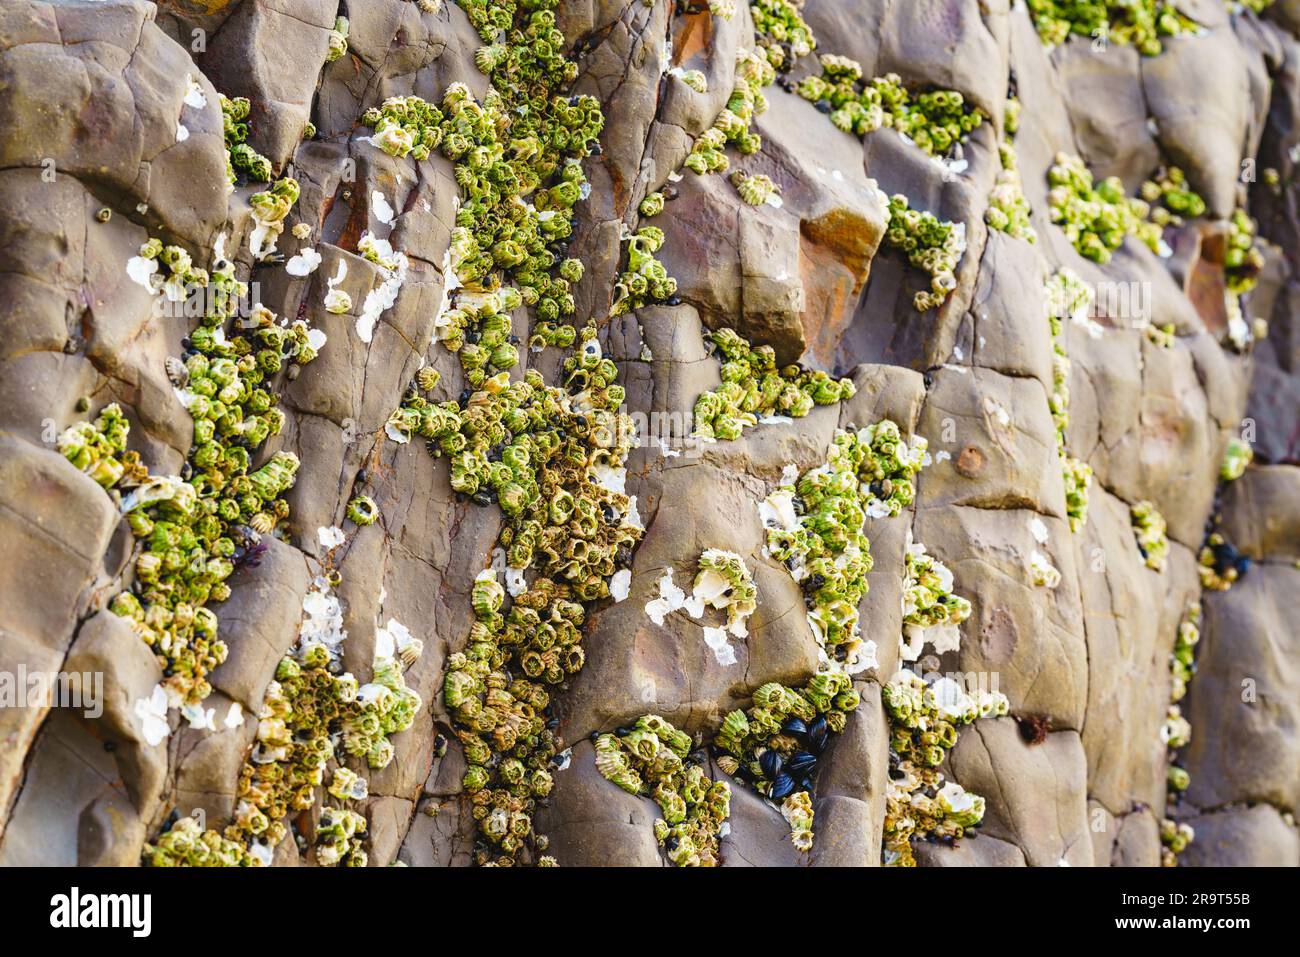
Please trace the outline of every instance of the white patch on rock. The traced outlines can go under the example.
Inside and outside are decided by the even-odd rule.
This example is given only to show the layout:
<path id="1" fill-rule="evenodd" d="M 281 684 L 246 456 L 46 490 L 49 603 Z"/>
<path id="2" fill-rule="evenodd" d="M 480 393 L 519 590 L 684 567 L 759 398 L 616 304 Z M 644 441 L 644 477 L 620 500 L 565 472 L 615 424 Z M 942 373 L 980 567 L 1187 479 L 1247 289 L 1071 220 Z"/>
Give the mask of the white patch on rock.
<path id="1" fill-rule="evenodd" d="M 151 746 L 159 745 L 170 733 L 170 726 L 167 718 L 168 704 L 168 697 L 161 684 L 156 684 L 149 698 L 138 699 L 134 704 L 134 713 L 141 721 L 143 735 L 147 743 Z"/>
<path id="2" fill-rule="evenodd" d="M 737 663 L 735 650 L 728 641 L 726 629 L 706 626 L 703 630 L 705 642 L 712 650 L 718 663 L 723 666 L 729 666 Z"/>
<path id="3" fill-rule="evenodd" d="M 318 539 L 322 547 L 328 550 L 341 546 L 346 540 L 344 533 L 341 528 L 334 526 L 318 528 Z"/>
<path id="4" fill-rule="evenodd" d="M 286 272 L 290 275 L 300 277 L 308 276 L 320 266 L 322 258 L 318 251 L 312 247 L 303 247 L 300 251 L 288 260 L 285 267 Z"/>
<path id="5" fill-rule="evenodd" d="M 621 569 L 612 576 L 609 583 L 609 588 L 611 596 L 616 603 L 623 601 L 628 597 L 632 574 L 630 569 Z"/>
<path id="6" fill-rule="evenodd" d="M 377 219 L 386 225 L 391 225 L 395 217 L 395 212 L 392 206 L 388 202 L 383 193 L 377 190 L 373 190 L 371 198 L 371 209 Z"/>

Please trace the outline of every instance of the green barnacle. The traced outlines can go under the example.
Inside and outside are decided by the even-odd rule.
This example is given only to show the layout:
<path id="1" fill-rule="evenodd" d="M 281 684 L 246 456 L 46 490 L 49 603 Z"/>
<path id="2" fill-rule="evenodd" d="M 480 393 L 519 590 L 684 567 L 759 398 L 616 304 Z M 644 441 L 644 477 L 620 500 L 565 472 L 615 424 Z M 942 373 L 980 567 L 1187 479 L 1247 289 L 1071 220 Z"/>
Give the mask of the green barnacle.
<path id="1" fill-rule="evenodd" d="M 999 147 L 1001 170 L 989 198 L 989 205 L 985 213 L 985 222 L 991 228 L 1035 244 L 1037 233 L 1030 224 L 1030 209 L 1024 194 L 1013 145 L 1009 143 L 1001 143 Z"/>
<path id="2" fill-rule="evenodd" d="M 780 188 L 766 175 L 749 175 L 740 170 L 735 170 L 729 178 L 741 197 L 747 204 L 757 206 L 768 202 L 774 197 L 779 197 Z"/>
<path id="3" fill-rule="evenodd" d="M 1170 867 L 1177 866 L 1177 857 L 1195 838 L 1194 828 L 1185 823 L 1179 823 L 1165 817 L 1160 824 L 1160 834 L 1162 845 L 1162 866 Z"/>
<path id="4" fill-rule="evenodd" d="M 884 420 L 857 432 L 837 431 L 826 464 L 780 486 L 760 506 L 760 515 L 767 532 L 767 546 L 772 555 L 787 566 L 804 591 L 809 621 L 828 661 L 836 667 L 860 670 L 875 666 L 875 642 L 862 640 L 857 609 L 868 588 L 867 573 L 872 569 L 871 544 L 862 530 L 866 517 L 895 517 L 914 502 L 915 476 L 926 462 L 927 441 L 918 435 L 906 441 L 895 423 Z"/>
<path id="5" fill-rule="evenodd" d="M 1164 570 L 1168 549 L 1165 520 L 1150 501 L 1141 501 L 1131 506 L 1131 519 L 1138 546 L 1148 567 L 1159 572 Z"/>
<path id="6" fill-rule="evenodd" d="M 1241 477 L 1253 458 L 1253 449 L 1249 443 L 1241 439 L 1230 438 L 1226 446 L 1223 460 L 1220 467 L 1220 478 L 1224 481 L 1233 481 Z"/>
<path id="7" fill-rule="evenodd" d="M 362 526 L 372 524 L 378 516 L 378 509 L 373 500 L 369 496 L 361 495 L 353 498 L 349 501 L 347 509 L 347 517 L 356 524 Z"/>
<path id="8" fill-rule="evenodd" d="M 724 151 L 729 144 L 742 154 L 747 155 L 757 152 L 761 146 L 761 137 L 751 130 L 752 119 L 767 110 L 767 101 L 761 89 L 774 81 L 775 73 L 766 51 L 761 49 L 754 51 L 741 51 L 737 57 L 733 90 L 726 105 L 709 130 L 697 138 L 684 163 L 687 168 L 700 175 L 727 170 L 731 162 Z"/>
<path id="9" fill-rule="evenodd" d="M 223 119 L 223 132 L 227 153 L 227 176 L 232 186 L 237 180 L 237 173 L 245 173 L 250 180 L 260 182 L 270 181 L 273 172 L 271 162 L 246 143 L 250 128 L 247 120 L 251 110 L 250 100 L 243 97 L 229 98 L 219 93 L 219 98 Z"/>
<path id="10" fill-rule="evenodd" d="M 938 157 L 946 155 L 985 120 L 983 112 L 969 104 L 960 92 L 949 90 L 937 90 L 915 93 L 907 89 L 898 75 L 892 73 L 864 82 L 861 65 L 847 57 L 824 55 L 820 57 L 822 74 L 806 76 L 796 87 L 798 94 L 825 110 L 834 126 L 859 137 L 888 126 L 930 155 Z"/>
<path id="11" fill-rule="evenodd" d="M 651 192 L 641 202 L 638 208 L 641 215 L 648 218 L 656 216 L 663 212 L 665 205 L 665 195 L 661 192 Z"/>
<path id="12" fill-rule="evenodd" d="M 1254 288 L 1265 263 L 1263 252 L 1259 244 L 1256 221 L 1241 209 L 1236 209 L 1230 219 L 1224 258 L 1224 267 L 1229 294 L 1238 296 L 1246 294 Z"/>
<path id="13" fill-rule="evenodd" d="M 1164 0 L 1028 0 L 1028 8 L 1042 43 L 1051 48 L 1065 43 L 1071 35 L 1093 38 L 1101 37 L 1122 46 L 1134 46 L 1143 56 L 1156 56 L 1163 51 L 1162 37 L 1173 37 L 1196 32 L 1200 27 L 1171 3 Z"/>
<path id="14" fill-rule="evenodd" d="M 338 16 L 328 36 L 328 49 L 325 62 L 330 63 L 340 59 L 347 53 L 348 47 L 349 19 L 344 16 Z"/>
<path id="15" fill-rule="evenodd" d="M 1056 443 L 1064 482 L 1067 518 L 1072 532 L 1079 532 L 1086 524 L 1092 469 L 1088 464 L 1069 455 L 1066 444 L 1070 401 L 1068 381 L 1070 367 L 1062 335 L 1064 319 L 1068 317 L 1077 322 L 1086 322 L 1094 294 L 1085 283 L 1069 269 L 1062 268 L 1046 279 L 1044 287 L 1045 306 L 1053 343 L 1053 381 L 1049 404 L 1056 431 Z"/>
<path id="16" fill-rule="evenodd" d="M 708 88 L 707 79 L 704 73 L 697 69 L 683 70 L 681 73 L 677 74 L 684 84 L 697 93 L 706 93 Z"/>

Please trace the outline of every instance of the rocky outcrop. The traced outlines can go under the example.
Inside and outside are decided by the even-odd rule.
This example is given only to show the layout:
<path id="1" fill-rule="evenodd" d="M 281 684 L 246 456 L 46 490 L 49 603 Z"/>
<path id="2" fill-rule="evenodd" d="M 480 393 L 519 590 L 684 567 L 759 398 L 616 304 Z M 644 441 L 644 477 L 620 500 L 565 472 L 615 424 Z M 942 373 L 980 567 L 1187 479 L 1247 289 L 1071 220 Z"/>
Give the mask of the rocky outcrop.
<path id="1" fill-rule="evenodd" d="M 808 0 L 802 9 L 821 53 L 855 58 L 868 78 L 894 72 L 910 90 L 955 90 L 988 118 L 943 162 L 889 128 L 846 134 L 790 83 L 818 70 L 811 55 L 765 88 L 756 153 L 729 152 L 732 171 L 771 178 L 778 199 L 751 206 L 724 173 L 698 175 L 682 165 L 732 96 L 738 52 L 755 50 L 755 19 L 743 2 L 729 19 L 704 4 L 560 2 L 556 21 L 578 73 L 569 92 L 596 97 L 606 118 L 565 255 L 582 261 L 574 325 L 594 319 L 640 432 L 625 479 L 646 533 L 628 561 L 627 596 L 588 603 L 582 669 L 553 687 L 545 718 L 560 752 L 532 824 L 559 865 L 668 865 L 654 801 L 615 787 L 597 771 L 592 737 L 656 713 L 693 737 L 710 776 L 733 787 L 718 854 L 723 866 L 875 866 L 881 862 L 891 776 L 891 720 L 881 693 L 899 666 L 909 545 L 922 541 L 972 606 L 957 646 L 923 657 L 922 665 L 1005 693 L 1011 712 L 966 726 L 941 771 L 987 803 L 977 839 L 916 841 L 921 866 L 1147 866 L 1161 862 L 1163 821 L 1189 823 L 1197 837 L 1178 858 L 1185 865 L 1300 864 L 1300 665 L 1290 602 L 1300 584 L 1300 5 L 1280 0 L 1261 15 L 1208 0 L 1187 6 L 1203 31 L 1165 39 L 1159 56 L 1079 38 L 1045 48 L 1024 5 L 1006 0 Z M 448 463 L 385 429 L 421 368 L 441 373 L 430 400 L 466 405 L 474 387 L 439 331 L 445 298 L 459 286 L 449 250 L 465 209 L 453 160 L 385 153 L 361 114 L 396 95 L 439 103 L 452 82 L 486 98 L 490 81 L 474 64 L 482 41 L 462 6 L 394 0 L 232 0 L 199 4 L 140 0 L 22 0 L 0 8 L 0 471 L 0 674 L 81 673 L 102 677 L 100 709 L 22 698 L 0 705 L 0 864 L 130 865 L 182 816 L 220 831 L 240 809 L 240 781 L 279 662 L 295 647 L 307 598 L 329 580 L 347 635 L 340 666 L 366 684 L 390 619 L 424 642 L 403 680 L 424 703 L 382 770 L 354 757 L 340 762 L 365 777 L 368 863 L 465 867 L 484 855 L 456 714 L 441 694 L 449 660 L 470 645 L 473 584 L 498 547 L 503 512 L 453 488 Z M 185 476 L 196 429 L 166 362 L 191 348 L 196 317 L 168 314 L 126 266 L 151 236 L 182 247 L 209 272 L 227 257 L 257 303 L 324 334 L 317 358 L 275 381 L 284 429 L 250 452 L 256 467 L 285 450 L 301 461 L 277 534 L 228 577 L 229 598 L 210 604 L 229 652 L 198 715 L 141 709 L 167 672 L 110 602 L 135 586 L 138 543 L 119 503 L 57 450 L 63 430 L 117 402 L 131 425 L 129 445 L 152 476 Z M 781 813 L 707 749 L 725 716 L 770 681 L 801 688 L 822 666 L 802 587 L 769 549 L 759 503 L 786 480 L 823 466 L 835 434 L 888 420 L 929 441 L 913 504 L 865 523 L 874 563 L 858 613 L 879 663 L 852 676 L 861 701 L 817 763 L 813 849 L 797 851 Z M 1081 255 L 1050 216 L 1048 172 L 1059 152 L 1080 155 L 1098 179 L 1116 175 L 1131 196 L 1160 165 L 1179 165 L 1206 206 L 1198 221 L 1165 230 L 1166 256 L 1129 237 L 1104 266 Z M 855 394 L 797 417 L 766 415 L 734 441 L 692 437 L 694 403 L 725 378 L 708 336 L 725 328 L 771 350 L 776 362 L 849 379 Z M 703 550 L 741 555 L 760 596 L 746 633 L 716 640 L 684 609 L 656 622 L 645 613 L 667 571 L 688 591 Z M 259 182 L 228 187 L 220 94 L 249 99 L 249 144 L 302 188 L 272 258 L 253 255 Z M 888 239 L 890 194 L 965 229 L 965 247 L 944 305 L 919 313 L 912 297 L 929 282 Z M 1228 335 L 1222 243 L 1236 208 L 1256 218 L 1267 263 L 1242 305 L 1258 329 L 1236 346 Z M 1167 787 L 1170 657 L 1189 606 L 1202 604 L 1196 675 L 1180 708 L 1193 729 L 1176 762 L 1191 775 L 1185 792 Z M 658 259 L 676 281 L 676 294 L 622 313 L 615 305 L 632 230 L 662 228 Z M 985 225 L 1004 144 L 1014 150 L 1036 243 Z M 525 304 L 512 312 L 520 359 L 509 375 L 562 382 L 566 349 L 528 349 L 538 316 Z M 1098 299 L 1090 322 L 1048 323 L 1045 280 L 1065 268 Z M 358 244 L 367 233 L 407 255 L 400 291 L 364 335 L 366 300 L 391 278 Z M 314 807 L 294 810 L 274 863 L 310 863 L 326 795 L 317 787 Z M 1202 545 L 1216 531 L 1250 564 L 1228 591 L 1202 590 Z M 1169 556 L 1157 571 L 1134 537 L 1131 507 L 1146 500 L 1166 519 Z M 1072 531 L 1057 426 L 1064 449 L 1093 469 L 1086 524 Z M 1230 440 L 1248 441 L 1256 458 L 1239 479 L 1220 475 Z M 1068 358 L 1069 423 L 1054 418 L 1059 346 Z M 361 527 L 346 517 L 354 496 L 373 498 L 379 520 Z M 329 59 L 336 17 L 347 16 L 347 53 Z M 341 265 L 350 308 L 325 307 Z M 314 249 L 321 264 L 305 276 L 285 262 Z M 642 199 L 663 192 L 664 213 L 644 216 Z M 1060 580 L 1035 579 L 1042 560 Z"/>

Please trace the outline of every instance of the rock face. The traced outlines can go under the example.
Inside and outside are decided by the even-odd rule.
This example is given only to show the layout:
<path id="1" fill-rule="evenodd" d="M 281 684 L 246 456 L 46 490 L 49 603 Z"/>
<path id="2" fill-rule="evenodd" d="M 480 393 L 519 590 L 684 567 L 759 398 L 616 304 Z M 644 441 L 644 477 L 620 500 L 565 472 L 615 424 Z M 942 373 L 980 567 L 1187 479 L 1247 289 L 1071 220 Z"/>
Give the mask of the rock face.
<path id="1" fill-rule="evenodd" d="M 859 616 L 880 663 L 854 676 L 861 703 L 818 764 L 813 850 L 797 852 L 779 810 L 737 779 L 718 855 L 724 867 L 881 864 L 892 734 L 881 692 L 898 667 L 907 546 L 922 541 L 973 606 L 959 643 L 927 663 L 1004 692 L 1012 713 L 968 725 L 942 770 L 987 803 L 979 840 L 916 843 L 920 866 L 1145 866 L 1161 862 L 1161 821 L 1190 823 L 1196 835 L 1181 864 L 1300 865 L 1300 639 L 1292 606 L 1300 575 L 1300 5 L 1282 0 L 1261 14 L 1196 3 L 1202 34 L 1168 39 L 1157 57 L 1077 39 L 1046 49 L 1024 4 L 1001 0 L 805 0 L 818 53 L 854 57 L 868 78 L 894 72 L 909 89 L 955 89 L 987 116 L 947 166 L 886 127 L 859 137 L 840 131 L 784 77 L 765 88 L 757 153 L 728 152 L 732 169 L 772 178 L 780 199 L 750 206 L 725 174 L 682 170 L 692 146 L 729 102 L 738 54 L 755 49 L 755 18 L 743 2 L 729 19 L 677 3 L 560 2 L 556 20 L 578 72 L 571 92 L 597 97 L 606 118 L 567 254 L 583 261 L 575 325 L 595 318 L 641 433 L 625 478 L 647 532 L 631 559 L 627 598 L 591 603 L 584 628 L 585 667 L 556 688 L 546 715 L 564 751 L 534 822 L 559 865 L 668 865 L 653 828 L 660 809 L 601 778 L 589 737 L 658 713 L 703 745 L 769 681 L 800 687 L 819 670 L 819 648 L 799 584 L 768 550 L 758 507 L 792 465 L 799 475 L 825 464 L 834 433 L 889 419 L 930 444 L 913 503 L 897 518 L 867 518 L 874 565 Z M 473 580 L 492 561 L 503 515 L 453 490 L 446 461 L 384 433 L 419 368 L 439 370 L 438 401 L 470 392 L 460 361 L 434 336 L 444 297 L 458 285 L 448 253 L 462 203 L 453 164 L 437 151 L 423 161 L 382 152 L 359 117 L 389 97 L 415 95 L 437 104 L 456 81 L 485 97 L 478 31 L 454 2 L 314 0 L 20 0 L 0 6 L 0 504 L 0 677 L 77 672 L 103 680 L 97 708 L 11 695 L 0 700 L 0 864 L 133 865 L 180 814 L 220 830 L 238 810 L 240 779 L 278 663 L 294 646 L 313 579 L 332 571 L 347 633 L 342 663 L 365 683 L 385 621 L 400 620 L 425 646 L 404 679 L 424 703 L 383 770 L 345 762 L 368 779 L 366 848 L 371 865 L 469 866 L 481 846 L 464 754 L 441 690 L 448 659 L 468 646 Z M 256 465 L 285 450 L 301 459 L 283 536 L 228 578 L 230 598 L 211 604 L 230 655 L 211 675 L 211 726 L 168 711 L 160 738 L 139 707 L 165 675 L 158 659 L 108 603 L 131 584 L 136 541 L 116 501 L 55 448 L 63 430 L 116 401 L 131 422 L 130 446 L 153 475 L 182 475 L 196 430 L 165 363 L 185 350 L 196 321 L 162 314 L 126 265 L 150 236 L 181 246 L 209 270 L 224 252 L 264 306 L 325 334 L 319 357 L 278 389 L 285 428 L 252 452 Z M 1178 165 L 1207 205 L 1199 225 L 1167 230 L 1168 257 L 1129 237 L 1104 267 L 1079 255 L 1049 214 L 1047 172 L 1059 151 L 1081 155 L 1097 177 L 1118 176 L 1131 196 L 1159 165 Z M 798 418 L 768 418 L 729 442 L 692 439 L 694 402 L 723 380 L 707 336 L 726 327 L 772 350 L 776 361 L 851 379 L 857 394 Z M 712 547 L 741 555 L 759 592 L 747 634 L 708 642 L 700 619 L 678 609 L 657 624 L 645 613 L 668 569 L 688 591 L 701 552 Z M 228 190 L 219 93 L 249 98 L 250 144 L 302 187 L 273 260 L 252 255 L 253 185 Z M 1062 322 L 1069 409 L 1063 445 L 1093 470 L 1086 525 L 1072 532 L 1051 400 L 1059 385 L 1043 283 L 1067 268 L 1096 293 L 1095 323 Z M 912 308 L 927 278 L 886 241 L 891 193 L 967 231 L 955 287 L 939 309 Z M 1235 349 L 1224 332 L 1223 269 L 1213 245 L 1237 207 L 1257 218 L 1266 264 L 1242 306 L 1269 333 Z M 1191 785 L 1169 793 L 1162 728 L 1171 699 L 1170 656 L 1187 609 L 1202 604 L 1195 676 L 1180 706 L 1193 732 L 1176 756 Z M 629 232 L 653 224 L 665 233 L 658 259 L 677 283 L 674 297 L 611 316 Z M 1002 143 L 1012 143 L 1037 243 L 985 226 Z M 388 277 L 357 245 L 367 231 L 409 257 L 400 293 L 363 337 L 362 304 Z M 1231 589 L 1202 591 L 1197 556 L 1213 530 L 1250 564 Z M 1146 500 L 1167 520 L 1165 567 L 1152 569 L 1134 537 L 1130 508 Z M 521 331 L 522 369 L 560 382 L 562 350 L 529 351 Z M 1254 462 L 1233 482 L 1220 479 L 1225 450 L 1237 438 L 1254 445 Z M 339 314 L 323 304 L 341 263 L 353 306 Z M 374 499 L 380 519 L 360 528 L 344 517 L 360 493 Z M 348 17 L 348 52 L 328 60 L 337 16 Z M 322 263 L 306 276 L 283 262 L 311 248 Z M 315 861 L 286 837 L 273 863 Z M 314 834 L 324 791 L 291 831 Z M 658 218 L 637 211 L 648 193 L 669 197 Z M 317 530 L 340 525 L 346 542 L 330 551 Z M 1021 103 L 1013 142 L 1005 108 L 1012 89 Z M 1035 583 L 1039 558 L 1059 572 L 1059 583 Z M 536 321 L 526 305 L 515 312 L 516 332 Z M 820 72 L 809 55 L 787 77 Z M 706 748 L 710 777 L 726 777 Z"/>

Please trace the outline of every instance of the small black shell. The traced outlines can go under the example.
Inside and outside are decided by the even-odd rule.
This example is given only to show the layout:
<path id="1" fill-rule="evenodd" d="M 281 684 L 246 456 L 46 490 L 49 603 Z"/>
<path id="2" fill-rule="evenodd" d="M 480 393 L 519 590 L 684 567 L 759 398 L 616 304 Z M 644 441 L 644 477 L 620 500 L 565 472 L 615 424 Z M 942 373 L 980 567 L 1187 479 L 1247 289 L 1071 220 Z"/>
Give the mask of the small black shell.
<path id="1" fill-rule="evenodd" d="M 775 777 L 768 796 L 775 801 L 779 801 L 788 796 L 796 790 L 796 784 L 794 779 L 789 774 L 781 773 Z"/>
<path id="2" fill-rule="evenodd" d="M 768 749 L 762 753 L 759 759 L 760 765 L 765 776 L 770 779 L 776 779 L 781 771 L 783 762 L 780 754 L 775 749 Z"/>
<path id="3" fill-rule="evenodd" d="M 785 762 L 785 769 L 790 775 L 800 778 L 808 776 L 817 765 L 817 757 L 810 753 L 801 751 L 794 754 Z"/>
<path id="4" fill-rule="evenodd" d="M 785 722 L 781 728 L 783 734 L 793 737 L 801 743 L 804 742 L 808 733 L 808 728 L 805 722 L 801 719 L 797 717 L 790 717 Z"/>
<path id="5" fill-rule="evenodd" d="M 825 717 L 818 715 L 810 725 L 808 731 L 807 743 L 808 751 L 815 755 L 820 755 L 824 748 L 829 735 L 829 729 Z"/>

